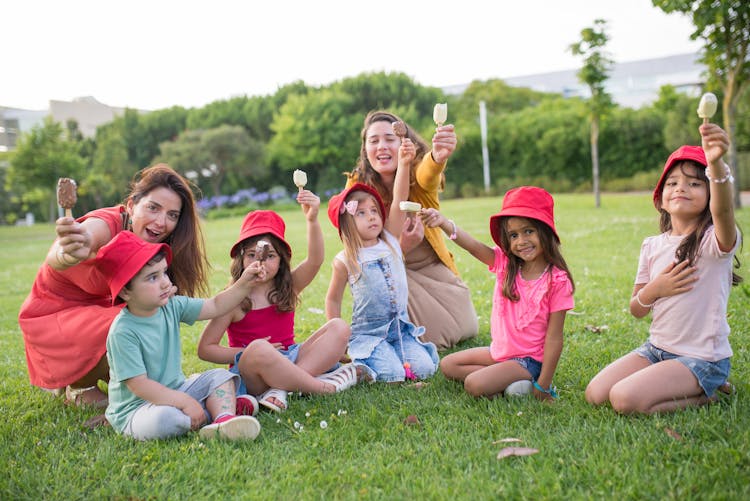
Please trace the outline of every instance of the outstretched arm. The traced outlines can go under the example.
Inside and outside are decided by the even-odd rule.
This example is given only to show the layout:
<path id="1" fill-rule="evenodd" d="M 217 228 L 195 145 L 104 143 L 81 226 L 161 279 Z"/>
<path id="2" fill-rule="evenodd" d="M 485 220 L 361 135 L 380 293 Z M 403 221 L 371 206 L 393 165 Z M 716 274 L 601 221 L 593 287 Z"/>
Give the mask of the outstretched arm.
<path id="1" fill-rule="evenodd" d="M 710 208 L 715 229 L 715 233 L 719 247 L 723 252 L 727 252 L 733 248 L 737 238 L 734 212 L 733 185 L 730 168 L 722 159 L 729 147 L 729 138 L 726 132 L 717 125 L 709 123 L 701 125 L 699 129 L 701 134 L 702 144 L 707 160 L 707 175 L 709 176 Z"/>
<path id="2" fill-rule="evenodd" d="M 258 261 L 255 261 L 247 266 L 238 280 L 233 284 L 216 295 L 210 298 L 205 300 L 202 307 L 197 320 L 203 320 L 210 319 L 224 315 L 230 312 L 233 308 L 237 307 L 250 292 L 257 282 L 263 280 L 266 275 L 265 267 Z"/>
<path id="3" fill-rule="evenodd" d="M 393 197 L 388 216 L 385 221 L 385 229 L 395 236 L 400 237 L 406 216 L 399 206 L 400 202 L 408 199 L 409 182 L 410 166 L 416 154 L 416 149 L 413 142 L 408 138 L 403 138 L 399 150 L 398 166 L 394 180 Z"/>
<path id="4" fill-rule="evenodd" d="M 490 267 L 495 261 L 494 249 L 479 241 L 457 226 L 446 218 L 436 209 L 432 208 L 422 210 L 420 214 L 425 225 L 429 227 L 440 227 L 446 235 L 451 236 L 455 233 L 455 242 L 460 246 L 472 254 L 476 258 Z"/>
<path id="5" fill-rule="evenodd" d="M 320 198 L 309 190 L 303 190 L 298 193 L 297 202 L 300 204 L 307 221 L 307 236 L 308 246 L 306 258 L 296 267 L 292 271 L 293 286 L 297 294 L 310 284 L 319 271 L 325 257 L 324 243 L 324 239 L 321 227 L 318 218 L 320 202 Z"/>

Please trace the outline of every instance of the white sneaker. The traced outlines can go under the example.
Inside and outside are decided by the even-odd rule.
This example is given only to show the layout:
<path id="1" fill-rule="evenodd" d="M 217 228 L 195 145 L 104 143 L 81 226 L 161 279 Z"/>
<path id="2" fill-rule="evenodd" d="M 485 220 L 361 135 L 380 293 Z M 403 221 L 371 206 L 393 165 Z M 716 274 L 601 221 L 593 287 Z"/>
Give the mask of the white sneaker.
<path id="1" fill-rule="evenodd" d="M 215 421 L 211 424 L 205 426 L 199 430 L 199 437 L 202 439 L 213 439 L 217 438 L 234 441 L 235 440 L 252 440 L 256 438 L 260 431 L 261 427 L 257 419 L 251 416 L 244 415 L 242 416 L 226 416 Z"/>
<path id="2" fill-rule="evenodd" d="M 515 382 L 514 382 L 507 386 L 504 392 L 504 396 L 524 396 L 529 394 L 532 392 L 533 386 L 532 382 L 529 380 L 520 380 Z"/>

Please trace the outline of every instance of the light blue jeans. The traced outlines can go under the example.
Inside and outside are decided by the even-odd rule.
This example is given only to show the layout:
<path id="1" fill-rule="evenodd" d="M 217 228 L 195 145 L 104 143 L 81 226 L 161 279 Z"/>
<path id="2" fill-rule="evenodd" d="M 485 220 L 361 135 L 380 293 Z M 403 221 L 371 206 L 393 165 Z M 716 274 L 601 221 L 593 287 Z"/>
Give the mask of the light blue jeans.
<path id="1" fill-rule="evenodd" d="M 141 441 L 177 437 L 188 433 L 191 429 L 191 418 L 176 407 L 146 403 L 133 412 L 128 423 L 123 431 L 124 435 L 129 436 Z M 236 386 L 239 382 L 240 377 L 224 369 L 218 368 L 191 376 L 176 391 L 186 393 L 198 401 L 203 407 L 207 422 L 211 423 L 211 417 L 205 408 L 205 400 L 219 387 L 228 381 L 233 380 Z"/>
<path id="2" fill-rule="evenodd" d="M 405 381 L 405 372 L 402 357 L 403 352 L 403 361 L 409 362 L 411 371 L 420 379 L 430 378 L 437 371 L 437 365 L 426 346 L 410 335 L 399 336 L 391 334 L 387 339 L 376 346 L 368 358 L 355 360 L 358 365 L 365 364 L 369 373 L 376 381 L 391 382 Z"/>

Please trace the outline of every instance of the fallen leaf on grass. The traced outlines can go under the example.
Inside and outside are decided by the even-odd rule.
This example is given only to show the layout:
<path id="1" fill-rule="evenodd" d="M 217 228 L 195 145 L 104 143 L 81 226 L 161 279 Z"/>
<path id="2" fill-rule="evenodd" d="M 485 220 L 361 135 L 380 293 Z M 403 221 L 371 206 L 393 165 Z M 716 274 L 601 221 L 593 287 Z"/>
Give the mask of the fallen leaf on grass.
<path id="1" fill-rule="evenodd" d="M 417 425 L 417 426 L 421 425 L 420 421 L 416 415 L 410 415 L 405 418 L 404 423 L 404 424 L 409 425 Z"/>
<path id="2" fill-rule="evenodd" d="M 498 452 L 497 459 L 503 459 L 512 456 L 526 456 L 535 454 L 539 452 L 538 449 L 523 447 L 507 447 L 502 449 Z"/>
<path id="3" fill-rule="evenodd" d="M 517 438 L 504 438 L 492 442 L 493 445 L 501 443 L 515 443 L 522 442 L 522 440 Z"/>
<path id="4" fill-rule="evenodd" d="M 673 430 L 667 427 L 668 428 L 664 428 L 665 433 L 674 439 L 678 441 L 682 441 L 682 437 L 680 434 Z"/>
<path id="5" fill-rule="evenodd" d="M 597 326 L 591 325 L 587 325 L 586 324 L 585 329 L 593 333 L 600 333 L 609 329 L 608 325 Z"/>
<path id="6" fill-rule="evenodd" d="M 427 383 L 422 381 L 418 381 L 414 383 L 407 386 L 409 387 L 418 390 L 420 390 L 424 388 L 429 384 Z"/>

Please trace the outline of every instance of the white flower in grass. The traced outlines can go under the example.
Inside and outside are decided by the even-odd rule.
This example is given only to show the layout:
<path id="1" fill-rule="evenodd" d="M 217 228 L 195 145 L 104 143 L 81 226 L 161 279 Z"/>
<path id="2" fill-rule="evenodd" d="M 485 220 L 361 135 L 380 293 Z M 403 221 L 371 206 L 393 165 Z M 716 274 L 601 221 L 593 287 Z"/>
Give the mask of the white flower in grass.
<path id="1" fill-rule="evenodd" d="M 281 422 L 280 418 L 277 418 L 276 421 L 276 423 L 281 423 Z"/>
<path id="2" fill-rule="evenodd" d="M 309 411 L 305 413 L 306 418 L 307 417 L 310 417 L 311 415 Z"/>
<path id="3" fill-rule="evenodd" d="M 321 429 L 326 429 L 328 427 L 328 423 L 324 420 L 320 422 L 320 425 Z"/>
<path id="4" fill-rule="evenodd" d="M 301 428 L 301 424 L 299 422 L 295 421 L 293 425 L 295 429 L 299 429 Z"/>
<path id="5" fill-rule="evenodd" d="M 347 411 L 342 409 L 339 409 L 337 413 L 338 416 L 345 415 L 347 414 Z"/>

